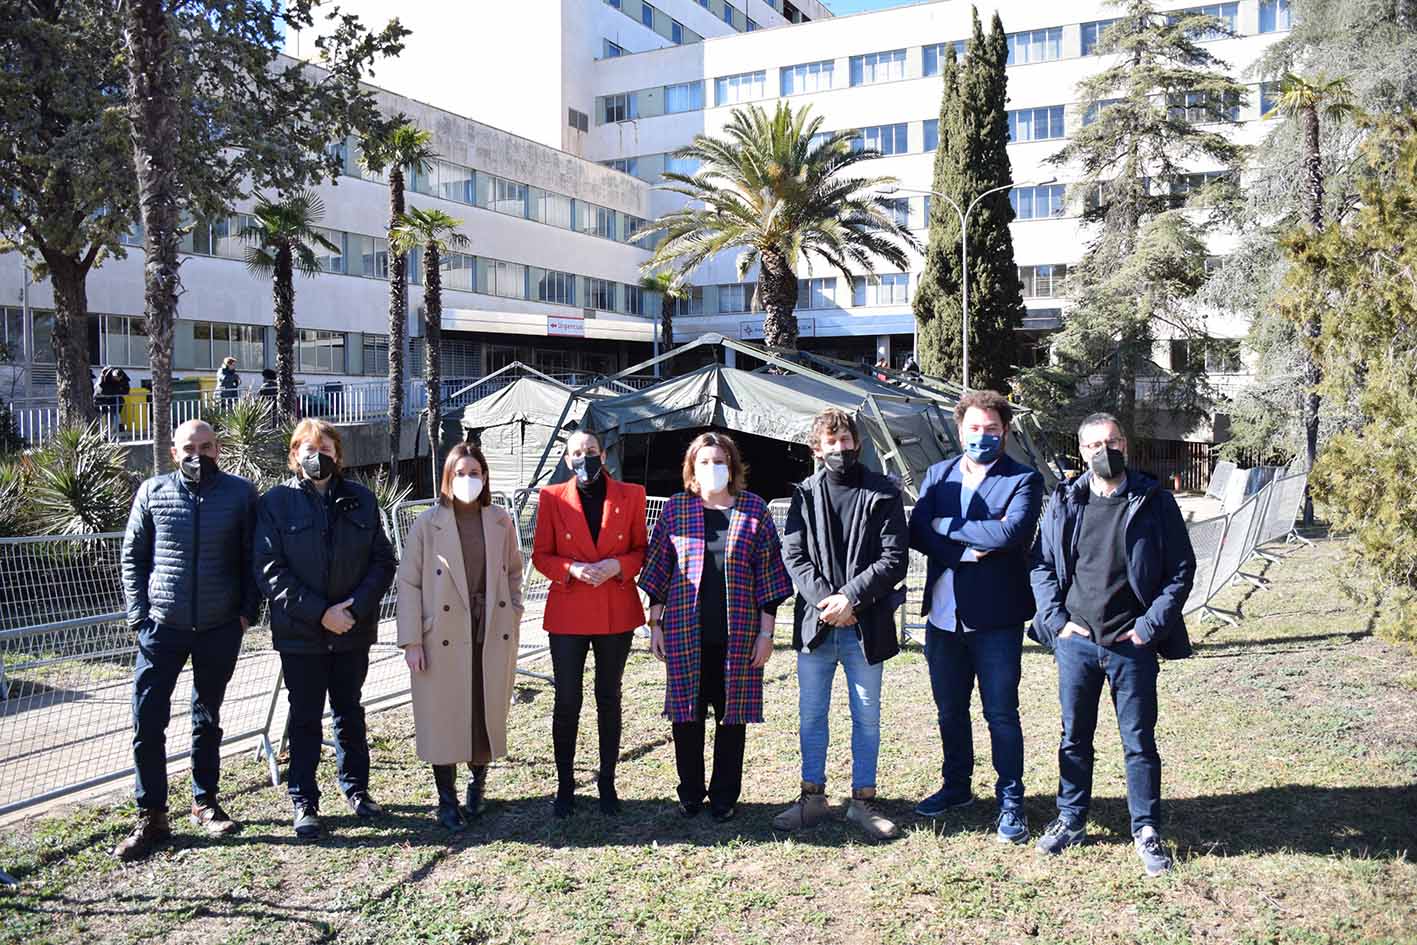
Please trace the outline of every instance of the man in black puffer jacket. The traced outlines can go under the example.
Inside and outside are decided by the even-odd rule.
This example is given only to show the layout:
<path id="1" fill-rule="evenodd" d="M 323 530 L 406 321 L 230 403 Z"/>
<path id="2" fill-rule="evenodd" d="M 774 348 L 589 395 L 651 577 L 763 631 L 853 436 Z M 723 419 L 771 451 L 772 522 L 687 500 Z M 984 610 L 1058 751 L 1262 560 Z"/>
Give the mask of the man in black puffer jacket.
<path id="1" fill-rule="evenodd" d="M 377 636 L 380 602 L 392 583 L 398 561 L 382 526 L 377 500 L 369 489 L 342 476 L 342 448 L 338 429 L 323 420 L 307 419 L 299 422 L 292 435 L 288 459 L 295 477 L 269 490 L 259 502 L 252 568 L 269 602 L 273 646 L 280 654 L 290 707 L 288 726 L 290 761 L 287 778 L 294 809 L 294 830 L 302 840 L 319 836 L 317 770 L 326 697 L 332 710 L 340 785 L 349 808 L 362 819 L 380 815 L 383 809 L 368 793 L 369 755 L 361 696 L 369 662 L 369 651 Z"/>
<path id="2" fill-rule="evenodd" d="M 166 735 L 172 692 L 189 657 L 192 663 L 192 820 L 214 836 L 238 829 L 217 802 L 221 732 L 219 716 L 227 685 L 234 671 L 244 630 L 257 618 L 259 598 L 249 565 L 257 494 L 250 481 L 218 470 L 218 444 L 212 427 L 195 419 L 174 430 L 172 454 L 179 470 L 144 481 L 134 499 L 122 548 L 121 567 L 128 621 L 138 642 L 133 701 L 138 826 L 113 851 L 122 860 L 140 859 L 169 837 Z"/>

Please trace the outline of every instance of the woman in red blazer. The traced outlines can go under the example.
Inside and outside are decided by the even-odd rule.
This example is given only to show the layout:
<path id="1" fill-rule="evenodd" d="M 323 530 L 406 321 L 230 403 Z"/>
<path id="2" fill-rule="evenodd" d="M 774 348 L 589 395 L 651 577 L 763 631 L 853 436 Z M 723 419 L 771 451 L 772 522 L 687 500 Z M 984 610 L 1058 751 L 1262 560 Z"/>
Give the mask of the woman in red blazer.
<path id="1" fill-rule="evenodd" d="M 548 634 L 556 690 L 552 729 L 558 788 L 552 805 L 555 816 L 565 818 L 574 811 L 574 762 L 586 656 L 592 648 L 595 654 L 594 690 L 597 709 L 600 762 L 598 784 L 600 809 L 614 815 L 622 809 L 613 783 L 621 736 L 621 683 L 635 629 L 644 624 L 644 614 L 636 582 L 647 547 L 644 487 L 615 481 L 604 468 L 596 436 L 584 432 L 571 435 L 564 460 L 575 475 L 570 481 L 540 489 L 532 565 L 551 581 L 543 625 Z"/>

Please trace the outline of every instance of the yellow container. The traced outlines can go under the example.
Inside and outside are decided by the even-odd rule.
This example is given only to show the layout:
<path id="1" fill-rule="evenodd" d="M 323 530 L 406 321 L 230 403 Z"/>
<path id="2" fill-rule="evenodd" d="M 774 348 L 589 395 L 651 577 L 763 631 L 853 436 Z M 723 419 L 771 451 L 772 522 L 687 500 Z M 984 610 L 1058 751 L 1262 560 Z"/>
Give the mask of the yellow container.
<path id="1" fill-rule="evenodd" d="M 198 377 L 197 380 L 204 398 L 214 393 L 217 386 L 217 378 L 213 375 L 204 374 Z"/>
<path id="2" fill-rule="evenodd" d="M 121 407 L 121 422 L 126 429 L 136 429 L 146 424 L 146 405 L 149 399 L 149 389 L 143 386 L 130 387 L 130 393 L 123 398 L 123 403 Z"/>

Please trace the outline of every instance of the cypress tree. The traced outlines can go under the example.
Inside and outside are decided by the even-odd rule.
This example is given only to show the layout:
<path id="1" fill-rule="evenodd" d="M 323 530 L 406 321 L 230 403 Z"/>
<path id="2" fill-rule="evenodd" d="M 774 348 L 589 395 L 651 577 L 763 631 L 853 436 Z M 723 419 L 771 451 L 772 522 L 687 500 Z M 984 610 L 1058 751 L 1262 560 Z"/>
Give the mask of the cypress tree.
<path id="1" fill-rule="evenodd" d="M 946 49 L 937 146 L 932 190 L 949 197 L 964 210 L 983 193 L 1013 180 L 1007 149 L 1007 39 L 997 13 L 986 38 L 976 9 L 964 64 L 956 61 L 953 47 Z M 1016 328 L 1021 324 L 1024 311 L 1009 227 L 1014 215 L 1005 189 L 981 199 L 968 216 L 969 360 L 971 388 L 1006 389 L 1017 358 Z M 962 376 L 960 219 L 954 209 L 937 197 L 932 199 L 925 268 L 913 303 L 919 325 L 921 368 L 930 374 L 959 380 Z"/>

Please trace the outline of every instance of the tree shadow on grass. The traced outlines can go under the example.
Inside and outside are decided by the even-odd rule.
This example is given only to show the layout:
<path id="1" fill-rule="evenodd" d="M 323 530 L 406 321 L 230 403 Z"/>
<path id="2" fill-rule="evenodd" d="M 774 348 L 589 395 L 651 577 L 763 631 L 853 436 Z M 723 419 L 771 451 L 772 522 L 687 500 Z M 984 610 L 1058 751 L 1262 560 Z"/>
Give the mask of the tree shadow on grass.
<path id="1" fill-rule="evenodd" d="M 1302 785 L 1287 785 L 1249 792 L 1163 800 L 1164 834 L 1188 855 L 1236 856 L 1259 855 L 1287 852 L 1325 856 L 1339 854 L 1412 862 L 1417 856 L 1417 785 L 1331 788 Z M 1090 816 L 1092 833 L 1099 828 L 1117 839 L 1130 840 L 1129 812 L 1124 798 L 1096 798 Z"/>

